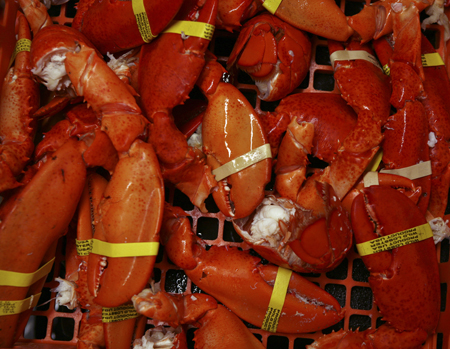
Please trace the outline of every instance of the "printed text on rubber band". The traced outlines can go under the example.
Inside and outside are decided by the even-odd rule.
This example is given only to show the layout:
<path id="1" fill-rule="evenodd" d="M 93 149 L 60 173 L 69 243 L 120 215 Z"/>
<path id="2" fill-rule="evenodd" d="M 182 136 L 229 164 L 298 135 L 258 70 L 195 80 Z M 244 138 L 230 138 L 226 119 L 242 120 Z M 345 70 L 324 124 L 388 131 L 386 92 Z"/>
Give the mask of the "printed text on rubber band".
<path id="1" fill-rule="evenodd" d="M 30 51 L 31 47 L 31 40 L 29 39 L 19 39 L 16 43 L 15 48 L 10 60 L 9 67 L 11 66 L 16 57 L 19 52 L 28 51 Z"/>
<path id="2" fill-rule="evenodd" d="M 382 69 L 378 61 L 374 56 L 363 50 L 348 51 L 346 50 L 339 50 L 341 51 L 336 51 L 332 54 L 330 56 L 331 64 L 333 68 L 334 66 L 335 61 L 346 60 L 353 60 L 360 59 L 365 60 L 373 64 L 379 68 Z"/>
<path id="3" fill-rule="evenodd" d="M 122 321 L 138 317 L 139 316 L 134 307 L 132 303 L 127 305 L 122 305 L 117 307 L 109 308 L 102 308 L 102 322 L 107 323 Z"/>
<path id="4" fill-rule="evenodd" d="M 263 3 L 263 7 L 267 10 L 272 14 L 276 14 L 275 13 L 282 1 L 283 0 L 265 0 Z"/>
<path id="5" fill-rule="evenodd" d="M 276 278 L 268 308 L 266 312 L 261 329 L 272 332 L 276 332 L 279 320 L 281 313 L 285 300 L 286 294 L 291 276 L 292 270 L 279 267 Z"/>
<path id="6" fill-rule="evenodd" d="M 215 179 L 218 181 L 223 179 L 248 167 L 258 162 L 272 157 L 271 153 L 270 144 L 264 144 L 264 145 L 254 149 L 247 153 L 232 160 L 220 167 L 212 171 L 213 175 L 215 175 Z"/>
<path id="7" fill-rule="evenodd" d="M 152 34 L 150 25 L 145 9 L 143 0 L 132 0 L 132 8 L 135 15 L 138 28 L 142 38 L 144 42 L 148 43 L 157 36 Z"/>
<path id="8" fill-rule="evenodd" d="M 357 249 L 360 256 L 364 256 L 376 253 L 393 249 L 424 240 L 433 236 L 433 234 L 430 225 L 427 223 L 425 224 L 392 234 L 381 237 L 373 240 L 358 244 L 356 244 Z"/>
<path id="9" fill-rule="evenodd" d="M 109 257 L 130 257 L 151 256 L 155 256 L 158 254 L 159 244 L 158 242 L 146 242 L 124 243 L 111 243 L 96 239 L 92 239 L 88 240 L 76 240 L 77 254 L 84 257 L 90 253 L 93 253 Z"/>
<path id="10" fill-rule="evenodd" d="M 425 67 L 441 66 L 445 66 L 445 65 L 439 53 L 435 52 L 436 53 L 432 53 L 424 54 L 421 56 L 422 66 Z M 390 68 L 388 64 L 387 64 L 383 66 L 383 70 L 386 75 L 390 75 Z"/>
<path id="11" fill-rule="evenodd" d="M 163 33 L 173 33 L 180 34 L 182 33 L 187 36 L 191 36 L 203 38 L 208 40 L 212 39 L 215 27 L 212 25 L 207 23 L 190 21 L 175 21 L 165 29 Z"/>
<path id="12" fill-rule="evenodd" d="M 0 316 L 4 316 L 8 315 L 19 314 L 29 309 L 36 307 L 40 297 L 41 293 L 39 293 L 22 300 L 0 300 Z"/>
<path id="13" fill-rule="evenodd" d="M 51 271 L 55 257 L 48 262 L 36 271 L 31 273 L 26 273 L 16 272 L 10 271 L 0 270 L 0 286 L 28 287 L 40 279 L 44 277 Z"/>
<path id="14" fill-rule="evenodd" d="M 424 54 L 421 56 L 422 62 L 423 67 L 442 66 L 444 66 L 445 65 L 439 53 L 435 52 L 436 53 L 432 53 Z"/>

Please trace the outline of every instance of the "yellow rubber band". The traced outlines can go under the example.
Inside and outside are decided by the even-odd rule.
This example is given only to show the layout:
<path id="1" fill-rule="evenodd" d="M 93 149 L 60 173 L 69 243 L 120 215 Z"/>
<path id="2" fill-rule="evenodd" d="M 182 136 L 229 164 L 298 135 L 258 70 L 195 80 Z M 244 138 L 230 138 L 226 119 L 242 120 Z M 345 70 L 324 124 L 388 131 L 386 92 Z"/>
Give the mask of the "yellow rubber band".
<path id="1" fill-rule="evenodd" d="M 258 162 L 268 158 L 272 157 L 271 153 L 270 144 L 264 144 L 264 145 L 254 149 L 247 153 L 232 160 L 220 167 L 212 171 L 212 174 L 215 175 L 215 180 L 219 181 L 250 166 Z"/>
<path id="2" fill-rule="evenodd" d="M 167 33 L 172 33 L 179 34 L 183 33 L 185 35 L 198 37 L 210 40 L 212 39 L 215 27 L 209 23 L 190 21 L 174 21 L 162 32 Z"/>
<path id="3" fill-rule="evenodd" d="M 36 307 L 40 297 L 41 293 L 39 293 L 22 300 L 0 301 L 0 316 L 4 316 L 8 315 L 19 314 L 29 309 Z"/>
<path id="4" fill-rule="evenodd" d="M 145 242 L 123 243 L 111 243 L 96 239 L 91 239 L 89 240 L 76 240 L 77 251 L 78 255 L 83 256 L 93 253 L 109 257 L 132 257 L 151 256 L 155 256 L 158 254 L 159 246 L 159 242 Z"/>
<path id="5" fill-rule="evenodd" d="M 382 148 L 381 150 L 380 148 L 372 159 L 367 168 L 368 171 L 376 171 L 378 168 L 382 160 L 383 154 Z"/>
<path id="6" fill-rule="evenodd" d="M 445 65 L 439 53 L 435 52 L 436 53 L 431 53 L 423 54 L 421 58 L 422 58 L 422 63 L 423 67 L 441 66 Z"/>
<path id="7" fill-rule="evenodd" d="M 432 174 L 431 161 L 425 161 L 408 167 L 396 169 L 384 169 L 380 170 L 380 173 L 385 173 L 399 175 L 407 178 L 412 180 L 415 179 L 427 176 Z"/>
<path id="8" fill-rule="evenodd" d="M 135 318 L 139 316 L 134 307 L 133 304 L 129 304 L 123 305 L 117 307 L 109 308 L 102 308 L 102 322 L 107 323 L 122 321 Z"/>
<path id="9" fill-rule="evenodd" d="M 143 41 L 147 43 L 154 39 L 156 36 L 152 34 L 151 28 L 145 8 L 143 0 L 132 0 L 132 8 L 136 18 L 137 25 Z"/>
<path id="10" fill-rule="evenodd" d="M 265 0 L 263 3 L 263 7 L 267 10 L 272 14 L 276 14 L 275 13 L 282 1 L 283 0 Z"/>
<path id="11" fill-rule="evenodd" d="M 4 270 L 0 270 L 0 286 L 28 287 L 45 276 L 51 271 L 55 257 L 48 262 L 36 271 L 31 273 L 25 273 L 9 271 Z"/>
<path id="12" fill-rule="evenodd" d="M 13 63 L 16 57 L 19 52 L 28 51 L 32 50 L 31 49 L 31 40 L 29 39 L 19 39 L 16 43 L 15 48 L 10 60 L 9 67 L 11 67 L 12 63 Z"/>
<path id="13" fill-rule="evenodd" d="M 387 64 L 385 64 L 382 68 L 383 72 L 387 75 L 389 76 L 390 74 L 390 66 Z"/>
<path id="14" fill-rule="evenodd" d="M 360 59 L 365 60 L 373 64 L 379 68 L 382 69 L 378 61 L 374 56 L 363 50 L 355 50 L 351 51 L 345 50 L 339 50 L 330 55 L 330 58 L 332 67 L 334 67 L 334 65 L 335 61 L 348 60 L 353 60 Z"/>
<path id="15" fill-rule="evenodd" d="M 268 308 L 266 312 L 261 329 L 272 332 L 276 332 L 279 320 L 284 303 L 288 287 L 292 272 L 292 270 L 280 267 L 278 267 L 278 271 L 272 293 Z"/>
<path id="16" fill-rule="evenodd" d="M 425 224 L 392 234 L 378 238 L 373 240 L 358 244 L 356 244 L 357 249 L 360 256 L 364 256 L 376 253 L 393 249 L 413 243 L 425 240 L 433 237 L 433 233 L 429 224 L 425 222 Z"/>

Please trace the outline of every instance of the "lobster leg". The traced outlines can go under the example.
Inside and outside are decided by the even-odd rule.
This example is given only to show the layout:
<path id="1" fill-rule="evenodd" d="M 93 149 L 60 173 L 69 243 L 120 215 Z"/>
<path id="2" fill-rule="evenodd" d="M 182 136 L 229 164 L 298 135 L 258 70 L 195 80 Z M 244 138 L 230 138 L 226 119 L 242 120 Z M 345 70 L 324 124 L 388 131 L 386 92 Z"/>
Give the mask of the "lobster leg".
<path id="1" fill-rule="evenodd" d="M 15 66 L 9 70 L 7 76 L 3 82 L 1 91 L 0 114 L 0 137 L 1 141 L 0 150 L 0 192 L 20 186 L 18 181 L 18 177 L 22 172 L 34 149 L 33 139 L 35 132 L 35 124 L 30 116 L 38 109 L 39 103 L 39 91 L 38 86 L 32 77 L 30 65 L 30 51 L 23 51 L 18 53 L 15 59 Z M 18 14 L 16 30 L 19 39 L 26 39 L 31 40 L 31 35 L 28 23 L 22 14 Z"/>

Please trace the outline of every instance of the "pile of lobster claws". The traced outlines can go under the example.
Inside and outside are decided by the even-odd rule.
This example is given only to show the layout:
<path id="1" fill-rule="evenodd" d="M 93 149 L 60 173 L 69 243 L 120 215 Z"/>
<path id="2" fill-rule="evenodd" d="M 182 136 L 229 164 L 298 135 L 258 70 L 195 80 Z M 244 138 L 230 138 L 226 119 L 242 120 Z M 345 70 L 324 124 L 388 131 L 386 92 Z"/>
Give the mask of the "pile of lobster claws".
<path id="1" fill-rule="evenodd" d="M 299 272 L 326 272 L 336 267 L 344 258 L 352 245 L 352 234 L 349 217 L 336 197 L 331 186 L 326 183 L 315 182 L 313 186 L 316 192 L 316 197 L 313 201 L 316 205 L 316 209 L 305 209 L 301 204 L 282 197 L 278 198 L 272 195 L 266 197 L 261 204 L 251 216 L 245 218 L 233 220 L 233 225 L 241 237 L 259 254 L 270 262 L 283 267 Z"/>
<path id="2" fill-rule="evenodd" d="M 188 218 L 182 209 L 166 204 L 164 222 L 161 231 L 161 241 L 170 260 L 183 269 L 193 283 L 227 307 L 242 319 L 256 326 L 261 327 L 269 302 L 278 268 L 272 264 L 263 265 L 260 258 L 253 256 L 247 251 L 242 251 L 233 247 L 226 247 L 212 246 L 209 250 L 205 250 L 205 243 L 193 235 Z M 293 273 L 290 279 L 286 296 L 276 332 L 285 333 L 302 333 L 314 331 L 328 327 L 338 322 L 345 315 L 336 299 L 319 287 L 305 279 L 298 274 Z"/>
<path id="3" fill-rule="evenodd" d="M 84 34 L 99 50 L 102 54 L 118 52 L 143 45 L 144 40 L 136 23 L 136 18 L 131 1 L 115 1 L 83 0 L 78 3 L 77 12 L 73 22 L 72 27 Z M 148 20 L 150 26 L 151 38 L 156 37 L 170 22 L 175 16 L 184 2 L 180 0 L 169 1 L 171 2 L 146 0 L 143 4 Z"/>
<path id="4" fill-rule="evenodd" d="M 311 43 L 306 34 L 268 13 L 264 13 L 253 18 L 245 23 L 241 30 L 232 52 L 230 53 L 227 63 L 227 69 L 235 65 L 239 69 L 243 70 L 251 76 L 259 90 L 259 99 L 267 101 L 274 101 L 282 99 L 290 93 L 302 82 L 309 70 L 311 55 Z"/>

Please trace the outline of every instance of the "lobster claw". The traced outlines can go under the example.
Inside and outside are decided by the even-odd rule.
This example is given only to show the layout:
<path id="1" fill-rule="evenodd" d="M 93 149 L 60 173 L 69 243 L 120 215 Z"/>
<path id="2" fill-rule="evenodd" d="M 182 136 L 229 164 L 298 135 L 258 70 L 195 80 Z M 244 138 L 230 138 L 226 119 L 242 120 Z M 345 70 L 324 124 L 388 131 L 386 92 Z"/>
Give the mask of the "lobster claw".
<path id="1" fill-rule="evenodd" d="M 203 148 L 207 158 L 207 163 L 214 170 L 239 157 L 244 158 L 251 151 L 263 146 L 267 143 L 266 137 L 260 121 L 252 106 L 241 92 L 231 84 L 218 81 L 217 77 L 221 78 L 224 71 L 223 67 L 214 59 L 210 59 L 197 83 L 208 99 L 208 105 L 203 118 L 202 129 Z M 262 160 L 234 173 L 228 173 L 226 177 L 218 181 L 218 187 L 213 188 L 213 197 L 219 209 L 228 217 L 239 218 L 250 215 L 263 199 L 265 187 L 271 178 L 271 157 L 267 157 Z"/>
<path id="2" fill-rule="evenodd" d="M 294 90 L 304 79 L 309 69 L 311 54 L 311 43 L 308 37 L 300 30 L 295 28 L 272 15 L 264 13 L 246 22 L 242 29 L 234 47 L 228 59 L 227 69 L 234 65 L 246 72 L 251 76 L 259 90 L 259 98 L 266 101 L 274 101 L 283 98 Z"/>
<path id="3" fill-rule="evenodd" d="M 69 141 L 45 162 L 36 174 L 20 192 L 3 203 L 1 210 L 0 241 L 0 269 L 24 273 L 32 273 L 39 269 L 45 257 L 50 257 L 45 254 L 53 248 L 53 256 L 56 249 L 56 241 L 65 234 L 68 226 L 74 214 L 85 184 L 86 170 L 80 152 L 75 141 Z M 20 333 L 16 333 L 16 326 L 21 314 L 13 314 L 0 317 L 0 328 L 6 330 L 0 332 L 0 347 L 12 347 Z M 0 286 L 0 300 L 21 300 L 34 294 L 28 294 L 29 287 Z M 18 248 L 11 249 L 11 245 Z"/>
<path id="4" fill-rule="evenodd" d="M 194 284 L 226 306 L 238 316 L 253 325 L 261 327 L 267 310 L 278 268 L 272 264 L 262 265 L 260 258 L 253 256 L 247 251 L 242 251 L 233 247 L 212 246 L 209 250 L 205 250 L 204 241 L 194 236 L 191 230 L 189 220 L 181 209 L 166 204 L 164 222 L 161 232 L 161 241 L 170 260 L 183 269 Z M 301 333 L 314 331 L 328 327 L 338 322 L 344 315 L 339 303 L 329 293 L 294 272 L 290 277 L 288 289 L 277 328 L 277 332 L 288 333 Z"/>
<path id="5" fill-rule="evenodd" d="M 310 33 L 329 39 L 340 41 L 345 41 L 353 34 L 353 30 L 347 23 L 347 19 L 344 13 L 338 6 L 334 0 L 316 1 L 300 0 L 284 0 L 277 9 L 274 14 L 281 19 L 295 27 Z"/>
<path id="6" fill-rule="evenodd" d="M 375 300 L 385 321 L 399 331 L 414 331 L 418 329 L 428 335 L 434 332 L 439 319 L 440 299 L 440 282 L 438 264 L 435 255 L 435 247 L 432 237 L 427 239 L 390 250 L 362 256 L 364 262 L 370 272 L 369 283 L 373 291 Z M 393 188 L 380 186 L 372 186 L 362 190 L 360 195 L 353 201 L 351 216 L 356 243 L 361 243 L 401 231 L 410 229 L 427 223 L 425 217 L 414 203 L 404 195 Z"/>
<path id="7" fill-rule="evenodd" d="M 127 156 L 122 157 L 117 164 L 113 176 L 106 189 L 102 200 L 99 205 L 99 215 L 94 238 L 112 243 L 149 242 L 158 242 L 163 211 L 164 195 L 164 187 L 158 161 L 151 145 L 138 140 L 132 144 Z M 89 258 L 88 280 L 90 292 L 95 296 L 94 301 L 105 307 L 115 307 L 130 301 L 132 296 L 140 292 L 146 285 L 152 272 L 156 256 L 126 257 L 105 257 L 98 254 L 90 253 Z"/>
<path id="8" fill-rule="evenodd" d="M 103 54 L 119 52 L 142 45 L 144 42 L 139 29 L 133 9 L 132 3 L 128 1 L 103 1 L 83 0 L 79 2 L 77 12 L 72 25 L 76 29 L 83 33 Z M 183 2 L 180 0 L 170 2 L 162 1 L 147 1 L 143 4 L 149 25 L 151 40 L 165 28 L 178 12 Z"/>

